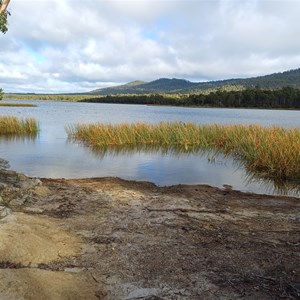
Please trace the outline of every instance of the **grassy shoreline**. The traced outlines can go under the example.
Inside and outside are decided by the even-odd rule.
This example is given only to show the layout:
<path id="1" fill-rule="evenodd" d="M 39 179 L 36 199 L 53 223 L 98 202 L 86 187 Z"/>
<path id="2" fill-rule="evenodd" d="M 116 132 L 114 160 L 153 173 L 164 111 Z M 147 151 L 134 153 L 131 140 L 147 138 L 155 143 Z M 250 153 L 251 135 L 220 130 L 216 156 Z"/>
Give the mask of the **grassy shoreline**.
<path id="1" fill-rule="evenodd" d="M 0 136 L 24 136 L 26 135 L 31 137 L 35 137 L 39 131 L 39 126 L 36 120 L 32 118 L 22 119 L 18 119 L 17 117 L 11 116 L 0 116 Z"/>
<path id="2" fill-rule="evenodd" d="M 69 138 L 83 143 L 96 149 L 108 147 L 116 147 L 140 145 L 147 146 L 156 146 L 164 148 L 180 147 L 183 151 L 196 150 L 212 150 L 226 155 L 230 155 L 237 160 L 243 163 L 249 171 L 259 173 L 261 177 L 284 180 L 300 180 L 300 129 L 285 129 L 278 127 L 264 127 L 257 125 L 201 125 L 190 123 L 173 122 L 175 123 L 147 124 L 143 123 L 113 125 L 100 123 L 87 125 L 81 124 L 66 127 Z"/>
<path id="3" fill-rule="evenodd" d="M 1 106 L 4 107 L 37 107 L 37 105 L 31 104 L 14 103 L 0 103 L 0 108 Z"/>

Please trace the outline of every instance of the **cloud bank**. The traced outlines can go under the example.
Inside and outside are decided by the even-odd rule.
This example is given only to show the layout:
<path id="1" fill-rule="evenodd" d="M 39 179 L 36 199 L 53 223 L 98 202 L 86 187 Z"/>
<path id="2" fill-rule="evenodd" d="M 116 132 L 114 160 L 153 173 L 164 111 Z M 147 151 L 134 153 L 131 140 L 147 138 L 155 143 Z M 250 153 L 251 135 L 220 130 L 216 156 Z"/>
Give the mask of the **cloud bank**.
<path id="1" fill-rule="evenodd" d="M 81 1 L 71 0 L 12 0 L 10 8 L 9 33 L 0 36 L 0 86 L 7 92 L 85 92 L 94 89 L 137 80 L 150 81 L 161 77 L 184 78 L 194 81 L 211 80 L 262 75 L 300 67 L 300 26 L 299 21 L 300 1 L 260 0 L 243 1 L 229 0 L 150 0 L 146 1 L 108 0 Z"/>

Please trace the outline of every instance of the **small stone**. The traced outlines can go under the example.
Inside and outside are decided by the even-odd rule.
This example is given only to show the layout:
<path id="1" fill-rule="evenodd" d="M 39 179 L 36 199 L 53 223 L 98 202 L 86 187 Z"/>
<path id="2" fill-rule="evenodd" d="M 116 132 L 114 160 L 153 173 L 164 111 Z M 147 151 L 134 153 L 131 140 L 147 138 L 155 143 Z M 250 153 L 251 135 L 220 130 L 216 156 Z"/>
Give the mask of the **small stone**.
<path id="1" fill-rule="evenodd" d="M 43 186 L 37 186 L 33 189 L 32 193 L 37 196 L 44 197 L 48 196 L 50 194 L 50 190 L 47 187 Z"/>
<path id="2" fill-rule="evenodd" d="M 5 206 L 2 206 L 1 204 L 0 209 L 0 219 L 2 219 L 9 215 L 10 213 L 11 215 L 11 209 Z"/>
<path id="3" fill-rule="evenodd" d="M 33 208 L 27 207 L 23 209 L 23 211 L 33 213 L 43 213 L 44 210 L 40 208 Z"/>
<path id="4" fill-rule="evenodd" d="M 223 184 L 223 188 L 226 190 L 232 190 L 233 188 L 233 186 L 228 184 Z"/>
<path id="5" fill-rule="evenodd" d="M 21 198 L 15 198 L 13 199 L 8 203 L 12 206 L 20 206 L 24 205 L 25 201 L 26 203 L 27 197 L 23 197 Z"/>
<path id="6" fill-rule="evenodd" d="M 29 178 L 25 175 L 21 173 L 19 173 L 17 177 L 18 177 L 19 181 L 27 181 L 28 179 Z"/>
<path id="7" fill-rule="evenodd" d="M 33 179 L 32 180 L 33 184 L 36 186 L 41 186 L 42 185 L 42 181 L 40 179 L 36 178 L 35 178 Z"/>
<path id="8" fill-rule="evenodd" d="M 20 189 L 24 189 L 26 190 L 31 188 L 32 186 L 32 184 L 30 180 L 26 180 L 28 181 L 21 181 L 16 184 L 16 186 L 20 188 Z"/>
<path id="9" fill-rule="evenodd" d="M 2 182 L 0 182 L 0 190 L 2 190 L 8 187 L 8 185 Z"/>

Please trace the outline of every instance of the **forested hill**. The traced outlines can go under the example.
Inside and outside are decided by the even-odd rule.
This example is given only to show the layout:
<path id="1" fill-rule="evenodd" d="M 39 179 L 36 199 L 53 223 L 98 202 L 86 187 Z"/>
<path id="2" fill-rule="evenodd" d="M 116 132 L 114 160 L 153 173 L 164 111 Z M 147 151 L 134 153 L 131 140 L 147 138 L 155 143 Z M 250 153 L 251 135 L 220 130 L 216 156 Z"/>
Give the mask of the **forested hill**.
<path id="1" fill-rule="evenodd" d="M 105 95 L 112 94 L 110 95 L 125 94 L 144 94 L 161 93 L 165 94 L 166 93 L 179 93 L 185 90 L 191 89 L 196 87 L 199 83 L 195 83 L 182 79 L 174 79 L 162 78 L 157 80 L 149 82 L 137 81 L 131 82 L 127 84 L 114 87 L 99 89 L 92 91 L 91 94 L 100 95 Z"/>
<path id="2" fill-rule="evenodd" d="M 259 87 L 263 89 L 279 89 L 283 87 L 291 87 L 300 89 L 300 68 L 298 69 L 292 70 L 280 73 L 276 73 L 264 76 L 248 78 L 246 79 L 234 79 L 204 82 L 191 82 L 187 80 L 172 78 L 174 79 L 163 78 L 150 82 L 136 81 L 123 85 L 95 90 L 89 93 L 95 95 L 107 95 L 130 94 L 151 94 L 155 93 L 162 94 L 169 94 L 182 93 L 186 94 L 191 93 L 199 93 L 207 91 L 211 92 L 218 89 L 231 90 L 241 90 L 246 88 Z"/>
<path id="3" fill-rule="evenodd" d="M 214 81 L 206 83 L 198 83 L 197 88 L 205 89 L 211 87 L 217 87 L 217 88 L 225 86 L 240 86 L 246 88 L 259 87 L 263 89 L 279 89 L 283 87 L 287 87 L 287 86 L 295 88 L 300 89 L 300 68 L 288 71 L 280 73 L 276 73 L 268 75 L 258 77 L 254 77 L 245 79 L 233 79 L 217 81 Z"/>

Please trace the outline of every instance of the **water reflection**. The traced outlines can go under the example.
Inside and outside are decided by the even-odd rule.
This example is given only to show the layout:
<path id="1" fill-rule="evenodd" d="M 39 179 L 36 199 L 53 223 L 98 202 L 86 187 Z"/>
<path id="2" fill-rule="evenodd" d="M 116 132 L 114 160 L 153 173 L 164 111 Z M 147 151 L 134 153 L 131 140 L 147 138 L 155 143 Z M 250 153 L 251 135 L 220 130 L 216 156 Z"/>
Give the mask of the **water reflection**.
<path id="1" fill-rule="evenodd" d="M 246 184 L 250 184 L 250 183 L 254 182 L 262 184 L 265 188 L 266 192 L 269 194 L 275 194 L 287 196 L 291 196 L 300 197 L 300 182 L 298 181 L 285 180 L 281 180 L 273 178 L 269 178 L 264 174 L 257 172 L 256 173 L 245 168 L 246 172 Z"/>
<path id="2" fill-rule="evenodd" d="M 249 186 L 255 184 L 259 186 L 268 194 L 274 194 L 299 197 L 300 195 L 300 181 L 294 181 L 282 180 L 268 177 L 266 173 L 262 172 L 255 172 L 251 169 L 241 160 L 230 156 L 226 156 L 215 150 L 208 149 L 204 150 L 194 145 L 161 146 L 159 145 L 124 145 L 122 146 L 109 146 L 93 148 L 94 147 L 86 147 L 94 156 L 101 160 L 108 156 L 118 157 L 119 156 L 129 156 L 137 153 L 144 154 L 153 154 L 161 156 L 170 156 L 178 159 L 196 155 L 203 160 L 204 158 L 211 166 L 218 166 L 222 165 L 226 167 L 226 163 L 228 159 L 233 162 L 233 166 L 237 169 L 243 169 L 245 174 L 245 180 L 244 185 Z"/>
<path id="3" fill-rule="evenodd" d="M 88 147 L 93 154 L 99 158 L 103 158 L 107 155 L 111 155 L 115 156 L 122 155 L 128 155 L 136 153 L 141 153 L 156 154 L 168 156 L 173 156 L 177 158 L 190 155 L 194 155 L 196 154 L 202 157 L 207 156 L 208 161 L 214 161 L 216 155 L 218 155 L 217 151 L 200 149 L 195 145 L 177 145 L 167 146 L 155 145 L 151 144 L 147 145 L 123 145 L 122 146 L 116 145 L 97 147 Z M 73 142 L 69 140 L 71 143 Z"/>
<path id="4" fill-rule="evenodd" d="M 17 142 L 15 141 L 22 142 L 33 142 L 37 139 L 38 135 L 38 133 L 27 134 L 27 133 L 25 134 L 13 134 L 1 135 L 0 138 L 0 142 Z"/>

